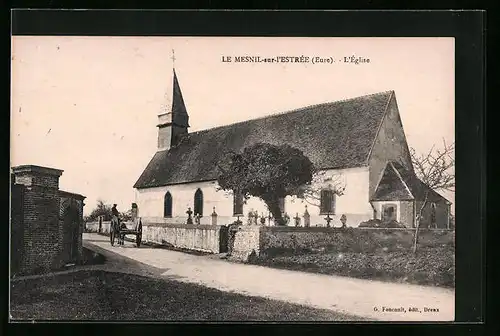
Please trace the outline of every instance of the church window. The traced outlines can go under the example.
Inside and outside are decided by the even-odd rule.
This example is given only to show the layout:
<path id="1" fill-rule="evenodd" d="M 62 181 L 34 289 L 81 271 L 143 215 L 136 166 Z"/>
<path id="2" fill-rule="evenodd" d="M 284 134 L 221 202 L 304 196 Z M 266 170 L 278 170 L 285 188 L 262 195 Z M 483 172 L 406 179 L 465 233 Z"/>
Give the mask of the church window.
<path id="1" fill-rule="evenodd" d="M 198 215 L 203 216 L 203 194 L 201 190 L 202 189 L 197 189 L 195 193 L 194 200 L 194 215 Z"/>
<path id="2" fill-rule="evenodd" d="M 431 214 L 430 219 L 431 223 L 431 227 L 436 228 L 436 203 L 432 203 L 431 206 Z"/>
<path id="3" fill-rule="evenodd" d="M 320 215 L 327 214 L 335 214 L 335 193 L 331 190 L 321 190 L 320 195 Z"/>
<path id="4" fill-rule="evenodd" d="M 279 201 L 279 206 L 281 213 L 284 213 L 285 211 L 285 198 L 280 198 Z"/>
<path id="5" fill-rule="evenodd" d="M 243 207 L 244 201 L 243 196 L 240 192 L 236 191 L 235 190 L 233 197 L 233 215 L 236 216 L 243 216 Z"/>
<path id="6" fill-rule="evenodd" d="M 172 196 L 170 192 L 168 192 L 165 194 L 164 201 L 164 217 L 167 218 L 171 218 L 172 216 Z"/>

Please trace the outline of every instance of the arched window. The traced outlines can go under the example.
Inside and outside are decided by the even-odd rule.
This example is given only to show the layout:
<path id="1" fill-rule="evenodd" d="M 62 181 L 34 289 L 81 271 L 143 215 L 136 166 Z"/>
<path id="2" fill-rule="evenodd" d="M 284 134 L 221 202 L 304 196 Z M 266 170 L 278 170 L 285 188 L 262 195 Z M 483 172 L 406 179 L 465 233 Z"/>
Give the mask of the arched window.
<path id="1" fill-rule="evenodd" d="M 279 201 L 279 207 L 282 214 L 285 213 L 285 198 L 279 198 L 278 203 Z"/>
<path id="2" fill-rule="evenodd" d="M 335 203 L 336 199 L 335 196 L 336 196 L 333 190 L 325 189 L 327 190 L 321 190 L 320 195 L 320 215 L 333 214 L 335 214 Z"/>
<path id="3" fill-rule="evenodd" d="M 195 193 L 194 200 L 194 212 L 193 210 L 194 215 L 200 214 L 198 215 L 203 216 L 203 194 L 201 190 L 199 189 L 197 189 Z"/>
<path id="4" fill-rule="evenodd" d="M 164 217 L 167 218 L 171 218 L 172 216 L 172 196 L 170 192 L 168 192 L 165 194 L 164 201 Z"/>
<path id="5" fill-rule="evenodd" d="M 233 216 L 243 216 L 243 210 L 244 200 L 243 196 L 240 192 L 236 191 L 235 190 L 233 197 Z"/>
<path id="6" fill-rule="evenodd" d="M 432 228 L 437 228 L 436 223 L 436 203 L 431 203 L 431 220 L 430 218 L 431 223 L 430 223 Z"/>

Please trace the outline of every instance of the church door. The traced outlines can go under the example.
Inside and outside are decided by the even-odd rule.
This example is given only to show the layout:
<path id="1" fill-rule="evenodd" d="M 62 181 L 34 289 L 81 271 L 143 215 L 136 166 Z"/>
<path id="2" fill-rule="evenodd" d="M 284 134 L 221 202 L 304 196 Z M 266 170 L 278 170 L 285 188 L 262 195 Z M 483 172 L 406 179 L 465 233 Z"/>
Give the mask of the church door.
<path id="1" fill-rule="evenodd" d="M 195 193 L 194 200 L 194 215 L 200 214 L 198 215 L 203 216 L 203 194 L 201 190 L 199 189 L 197 189 Z"/>
<path id="2" fill-rule="evenodd" d="M 397 209 L 395 204 L 384 204 L 382 207 L 382 220 L 383 222 L 387 222 L 395 220 L 397 220 Z"/>

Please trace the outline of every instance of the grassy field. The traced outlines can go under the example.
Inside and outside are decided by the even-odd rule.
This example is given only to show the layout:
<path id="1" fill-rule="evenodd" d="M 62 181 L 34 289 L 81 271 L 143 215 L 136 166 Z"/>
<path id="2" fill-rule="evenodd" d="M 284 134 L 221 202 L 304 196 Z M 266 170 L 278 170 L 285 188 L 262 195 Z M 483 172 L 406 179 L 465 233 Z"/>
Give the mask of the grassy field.
<path id="1" fill-rule="evenodd" d="M 289 253 L 281 253 L 271 254 L 266 257 L 253 260 L 253 264 L 283 269 L 294 270 L 316 273 L 345 276 L 368 279 L 412 284 L 436 286 L 448 288 L 455 288 L 455 255 L 454 248 L 450 246 L 438 248 L 421 248 L 415 256 L 409 251 L 381 251 L 360 253 L 356 252 L 340 252 L 336 251 Z"/>
<path id="2" fill-rule="evenodd" d="M 271 300 L 224 292 L 192 284 L 118 273 L 99 271 L 81 271 L 73 273 L 29 280 L 20 280 L 11 282 L 11 317 L 15 320 L 132 320 L 167 321 L 185 320 L 246 321 L 358 321 L 363 319 L 333 312 Z"/>

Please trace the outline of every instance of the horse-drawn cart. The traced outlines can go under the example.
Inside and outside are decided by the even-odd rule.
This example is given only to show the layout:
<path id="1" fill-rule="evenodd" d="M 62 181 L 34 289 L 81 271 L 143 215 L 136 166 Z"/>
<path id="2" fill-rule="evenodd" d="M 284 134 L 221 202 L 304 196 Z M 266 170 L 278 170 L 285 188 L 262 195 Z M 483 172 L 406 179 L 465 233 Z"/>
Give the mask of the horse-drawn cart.
<path id="1" fill-rule="evenodd" d="M 110 230 L 110 242 L 113 247 L 116 239 L 118 239 L 120 245 L 123 245 L 125 235 L 135 235 L 136 239 L 135 240 L 137 247 L 140 247 L 142 240 L 142 223 L 140 219 L 135 221 L 133 229 L 131 229 L 121 223 L 115 222 L 113 220 Z"/>

